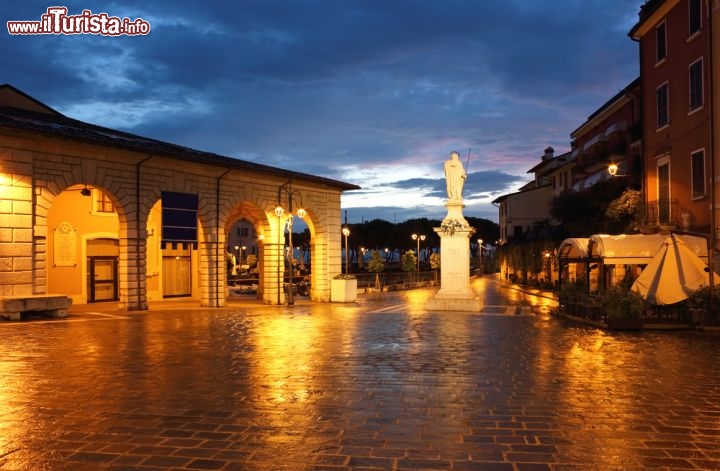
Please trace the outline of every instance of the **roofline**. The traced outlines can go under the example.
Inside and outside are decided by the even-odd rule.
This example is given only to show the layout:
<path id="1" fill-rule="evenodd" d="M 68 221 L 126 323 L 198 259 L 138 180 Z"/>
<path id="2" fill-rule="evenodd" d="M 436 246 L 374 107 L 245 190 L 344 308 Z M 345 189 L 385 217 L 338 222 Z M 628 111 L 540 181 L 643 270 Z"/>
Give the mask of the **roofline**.
<path id="1" fill-rule="evenodd" d="M 64 117 L 64 115 L 53 108 L 9 84 L 5 83 L 6 84 L 0 84 L 0 93 L 4 90 L 9 90 L 32 102 L 34 104 L 43 109 L 46 113 Z"/>
<path id="2" fill-rule="evenodd" d="M 342 191 L 359 190 L 361 186 L 328 178 L 280 168 L 203 151 L 130 133 L 88 123 L 65 116 L 26 94 L 9 85 L 5 84 L 0 87 L 10 89 L 45 109 L 46 113 L 12 107 L 0 107 L 0 116 L 3 109 L 13 109 L 20 110 L 25 113 L 36 113 L 38 117 L 44 115 L 46 120 L 56 119 L 72 125 L 79 126 L 78 130 L 86 130 L 91 136 L 93 131 L 98 132 L 98 139 L 86 138 L 67 134 L 53 128 L 39 124 L 32 128 L 18 119 L 16 127 L 12 125 L 12 114 L 4 114 L 10 118 L 10 123 L 1 123 L 1 127 L 52 136 L 77 142 L 114 148 L 145 155 L 154 155 L 184 161 L 209 165 L 218 167 L 262 173 L 284 179 L 301 180 L 312 182 L 340 189 Z M 128 141 L 122 139 L 106 140 L 101 139 L 99 134 L 104 132 L 127 137 Z M 129 142 L 131 138 L 136 144 L 147 143 L 148 148 L 143 149 L 141 145 L 132 146 Z M 160 148 L 150 148 L 153 144 Z"/>
<path id="3" fill-rule="evenodd" d="M 570 133 L 571 138 L 575 139 L 575 136 L 584 128 L 591 124 L 594 119 L 602 115 L 607 110 L 613 107 L 617 103 L 632 93 L 633 88 L 641 86 L 641 80 L 639 76 L 606 102 L 589 116 L 583 124 Z"/>
<path id="4" fill-rule="evenodd" d="M 531 192 L 537 190 L 543 189 L 549 187 L 551 184 L 544 184 L 542 185 L 534 186 L 534 187 L 524 190 L 517 191 L 512 193 L 505 194 L 498 197 L 495 200 L 491 201 L 491 205 L 497 202 L 501 202 L 506 199 L 512 196 Z M 532 183 L 531 181 L 527 183 Z"/>
<path id="5" fill-rule="evenodd" d="M 639 20 L 628 33 L 628 36 L 632 39 L 637 41 L 643 36 L 648 33 L 655 24 L 657 19 L 665 17 L 668 13 L 680 0 L 646 0 L 645 4 L 642 5 L 639 14 Z"/>

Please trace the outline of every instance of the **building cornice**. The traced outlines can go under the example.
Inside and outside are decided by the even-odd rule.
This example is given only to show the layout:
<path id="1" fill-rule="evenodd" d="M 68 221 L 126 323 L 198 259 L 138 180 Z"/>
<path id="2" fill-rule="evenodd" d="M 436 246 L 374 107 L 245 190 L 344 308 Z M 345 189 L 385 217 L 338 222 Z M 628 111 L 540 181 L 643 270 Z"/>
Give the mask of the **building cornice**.
<path id="1" fill-rule="evenodd" d="M 628 34 L 633 40 L 639 40 L 655 27 L 662 19 L 666 17 L 671 10 L 680 3 L 680 0 L 660 0 L 662 1 L 648 2 L 642 7 L 640 13 L 640 20 L 631 30 Z M 642 11 L 647 8 L 649 12 L 644 12 Z"/>

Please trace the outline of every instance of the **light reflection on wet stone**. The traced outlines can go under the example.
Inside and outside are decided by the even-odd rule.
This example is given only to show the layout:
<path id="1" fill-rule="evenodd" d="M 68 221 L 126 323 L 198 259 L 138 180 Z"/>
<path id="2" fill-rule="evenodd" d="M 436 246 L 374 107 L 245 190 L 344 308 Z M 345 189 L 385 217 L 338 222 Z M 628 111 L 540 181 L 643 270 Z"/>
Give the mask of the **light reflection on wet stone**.
<path id="1" fill-rule="evenodd" d="M 627 334 L 607 332 L 571 325 L 545 315 L 519 316 L 426 312 L 421 308 L 423 292 L 415 293 L 408 309 L 395 307 L 399 299 L 365 299 L 358 305 L 298 305 L 292 308 L 255 307 L 235 310 L 182 310 L 130 314 L 128 319 L 73 321 L 0 326 L 0 469 L 262 469 L 363 468 L 396 469 L 515 469 L 513 465 L 547 465 L 546 469 L 720 469 L 720 337 L 714 334 L 687 332 Z M 509 302 L 496 292 L 493 303 Z"/>

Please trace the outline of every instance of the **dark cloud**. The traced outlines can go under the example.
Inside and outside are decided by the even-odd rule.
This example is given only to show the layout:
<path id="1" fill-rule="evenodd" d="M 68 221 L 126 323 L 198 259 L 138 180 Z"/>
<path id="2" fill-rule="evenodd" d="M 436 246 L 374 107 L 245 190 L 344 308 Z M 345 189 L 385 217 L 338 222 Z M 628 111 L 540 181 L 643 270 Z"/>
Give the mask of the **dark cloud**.
<path id="1" fill-rule="evenodd" d="M 490 195 L 506 191 L 515 185 L 520 186 L 524 183 L 517 175 L 513 175 L 498 171 L 469 172 L 463 191 L 465 198 L 471 198 L 478 195 Z M 384 185 L 400 189 L 419 189 L 420 193 L 426 196 L 432 196 L 446 198 L 446 184 L 442 175 L 438 178 L 414 178 L 392 182 Z"/>
<path id="2" fill-rule="evenodd" d="M 638 47 L 627 36 L 643 0 L 491 0 L 470 2 L 466 0 L 255 0 L 200 2 L 162 0 L 109 2 L 75 0 L 63 3 L 73 15 L 85 9 L 149 21 L 153 29 L 148 36 L 114 38 L 97 36 L 0 36 L 3 65 L 0 82 L 6 82 L 73 117 L 204 150 L 349 181 L 365 187 L 391 186 L 427 197 L 442 196 L 441 164 L 451 150 L 474 149 L 466 195 L 481 198 L 512 187 L 536 161 L 549 144 L 559 153 L 569 148 L 569 136 L 591 113 L 638 75 Z M 50 4 L 31 1 L 0 3 L 2 20 L 38 20 Z M 420 211 L 408 202 L 408 211 Z M 486 202 L 488 213 L 497 210 Z"/>

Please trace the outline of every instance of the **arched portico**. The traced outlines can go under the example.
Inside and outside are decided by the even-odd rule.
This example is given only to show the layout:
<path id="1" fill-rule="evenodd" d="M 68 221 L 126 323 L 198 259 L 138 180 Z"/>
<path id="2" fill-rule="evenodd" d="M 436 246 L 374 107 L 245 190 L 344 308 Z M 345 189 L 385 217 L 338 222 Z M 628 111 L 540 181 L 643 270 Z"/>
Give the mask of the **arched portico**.
<path id="1" fill-rule="evenodd" d="M 282 189 L 289 181 L 301 197 L 309 218 L 312 237 L 312 300 L 330 301 L 330 279 L 340 271 L 340 194 L 358 187 L 346 183 L 193 150 L 73 120 L 60 114 L 9 86 L 0 86 L 0 186 L 3 202 L 2 209 L 12 240 L 2 246 L 2 255 L 13 267 L 12 276 L 0 277 L 0 293 L 7 295 L 48 294 L 48 278 L 57 267 L 48 261 L 48 249 L 56 250 L 52 235 L 59 223 L 48 221 L 48 214 L 58 195 L 70 188 L 98 190 L 112 202 L 117 220 L 113 230 L 103 226 L 92 230 L 109 239 L 117 232 L 118 303 L 122 309 L 143 310 L 166 294 L 161 288 L 163 257 L 187 257 L 192 276 L 192 288 L 187 298 L 209 307 L 224 306 L 226 297 L 226 225 L 240 213 L 251 220 L 262 237 L 258 247 L 263 271 L 263 300 L 267 303 L 285 303 L 281 278 L 270 274 L 284 270 L 282 249 L 284 245 L 283 222 L 274 212 Z M 79 260 L 67 270 L 79 269 L 88 260 Z"/>

